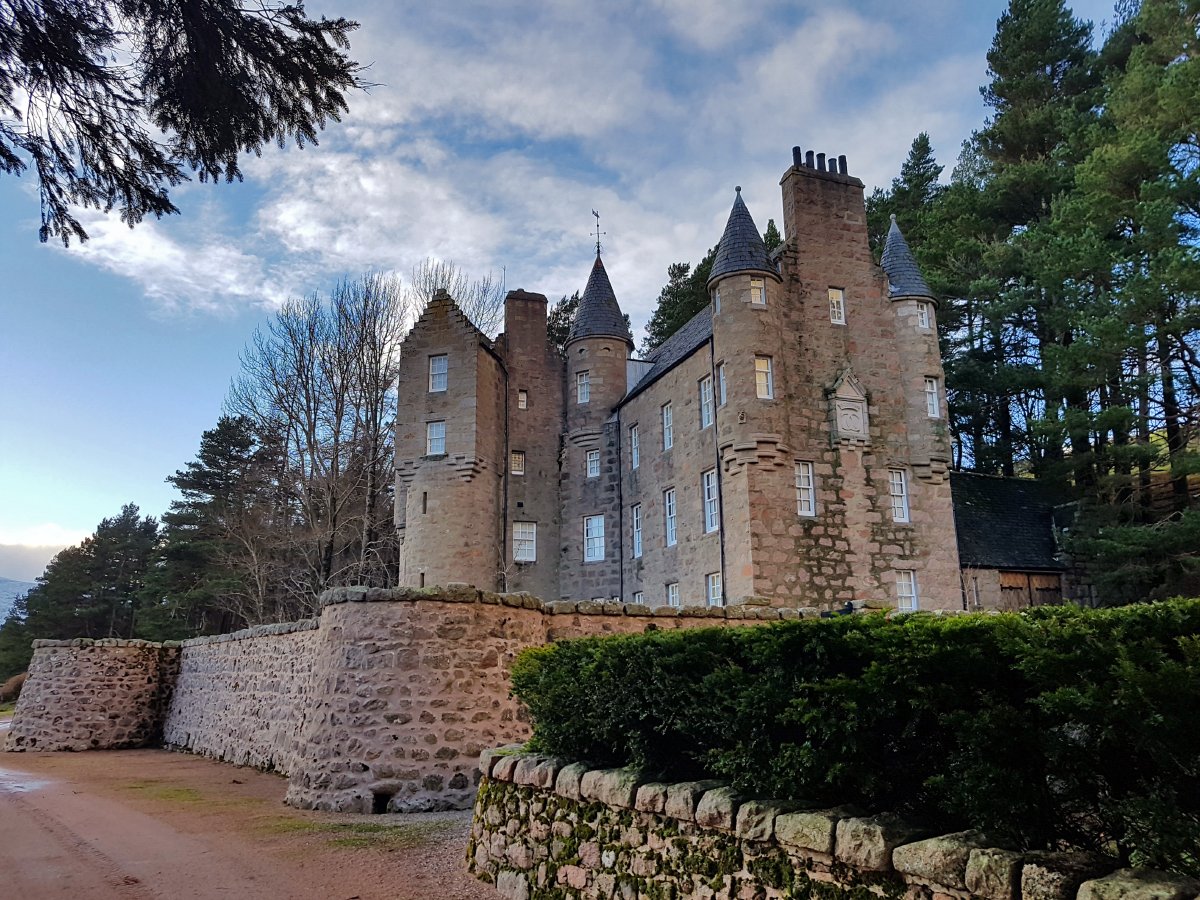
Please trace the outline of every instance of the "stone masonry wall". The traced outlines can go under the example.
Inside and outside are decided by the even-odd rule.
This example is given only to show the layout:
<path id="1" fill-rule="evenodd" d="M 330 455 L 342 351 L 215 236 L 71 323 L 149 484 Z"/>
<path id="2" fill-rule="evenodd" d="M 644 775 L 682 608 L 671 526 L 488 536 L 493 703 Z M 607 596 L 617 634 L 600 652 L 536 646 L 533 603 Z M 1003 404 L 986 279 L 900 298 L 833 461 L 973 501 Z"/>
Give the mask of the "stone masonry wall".
<path id="1" fill-rule="evenodd" d="M 313 700 L 301 736 L 303 758 L 293 772 L 286 802 L 299 807 L 353 812 L 426 810 L 470 807 L 479 781 L 478 759 L 484 748 L 528 738 L 529 728 L 518 702 L 510 696 L 508 670 L 519 651 L 555 640 L 585 635 L 736 624 L 800 616 L 798 611 L 748 607 L 703 609 L 651 609 L 617 602 L 543 602 L 527 594 L 496 594 L 461 585 L 424 591 L 337 589 L 328 592 L 313 651 Z"/>
<path id="2" fill-rule="evenodd" d="M 232 763 L 289 774 L 297 767 L 300 735 L 313 703 L 313 672 L 318 619 L 278 625 L 261 626 L 231 634 L 192 639 L 183 643 L 178 674 L 163 731 L 163 744 Z"/>
<path id="3" fill-rule="evenodd" d="M 503 750 L 485 753 L 467 860 L 470 871 L 509 900 L 573 898 L 621 898 L 625 900 L 775 900 L 779 898 L 947 900 L 1192 900 L 1200 890 L 1200 882 L 1148 870 L 1119 870 L 1114 860 L 1084 854 L 1017 852 L 997 847 L 977 831 L 938 835 L 886 814 L 869 816 L 845 808 L 812 810 L 742 798 L 718 782 L 648 783 L 629 770 L 591 770 L 583 764 Z"/>
<path id="4" fill-rule="evenodd" d="M 144 641 L 108 639 L 98 640 L 80 639 L 66 641 L 36 640 L 28 678 L 19 698 L 6 748 L 11 751 L 35 751 L 117 749 L 143 746 L 157 741 L 161 732 L 165 705 L 178 663 L 179 645 L 163 645 Z"/>

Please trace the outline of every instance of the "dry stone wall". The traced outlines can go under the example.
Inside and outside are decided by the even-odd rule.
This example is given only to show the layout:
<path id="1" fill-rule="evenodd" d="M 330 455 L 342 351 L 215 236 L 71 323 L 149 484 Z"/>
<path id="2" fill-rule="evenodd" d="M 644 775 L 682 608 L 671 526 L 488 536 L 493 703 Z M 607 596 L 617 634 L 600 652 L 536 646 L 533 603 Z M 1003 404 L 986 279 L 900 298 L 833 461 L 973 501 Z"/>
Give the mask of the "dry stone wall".
<path id="1" fill-rule="evenodd" d="M 1114 860 L 1084 854 L 1016 852 L 998 847 L 977 831 L 939 835 L 889 815 L 868 816 L 846 808 L 812 810 L 742 798 L 718 782 L 649 783 L 630 770 L 592 770 L 587 765 L 506 750 L 485 753 L 468 852 L 468 868 L 510 900 L 596 898 L 631 900 L 780 900 L 784 899 L 865 900 L 874 896 L 896 900 L 1191 900 L 1200 892 L 1200 882 L 1147 870 L 1118 870 Z"/>
<path id="2" fill-rule="evenodd" d="M 230 634 L 193 639 L 183 643 L 178 673 L 163 731 L 163 744 L 232 763 L 289 774 L 295 771 L 301 747 L 300 736 L 313 704 L 313 675 L 318 619 L 262 626 Z"/>
<path id="3" fill-rule="evenodd" d="M 18 702 L 6 747 L 10 751 L 36 751 L 136 748 L 159 741 L 167 699 L 178 663 L 179 645 L 167 645 L 135 640 L 102 639 L 77 639 L 68 641 L 36 640 L 28 678 Z"/>

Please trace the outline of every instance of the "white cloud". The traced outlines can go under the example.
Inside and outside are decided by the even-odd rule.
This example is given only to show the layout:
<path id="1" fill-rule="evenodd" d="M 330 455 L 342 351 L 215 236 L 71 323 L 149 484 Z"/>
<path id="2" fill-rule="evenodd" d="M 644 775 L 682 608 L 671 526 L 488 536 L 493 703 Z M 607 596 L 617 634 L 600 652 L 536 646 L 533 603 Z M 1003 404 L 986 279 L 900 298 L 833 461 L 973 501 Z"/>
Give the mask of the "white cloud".
<path id="1" fill-rule="evenodd" d="M 263 259 L 238 247 L 232 235 L 204 229 L 203 214 L 199 209 L 188 212 L 189 220 L 147 221 L 130 230 L 117 216 L 85 211 L 79 218 L 90 237 L 89 241 L 60 250 L 134 281 L 160 309 L 177 312 L 188 311 L 222 312 L 236 305 L 275 306 L 287 297 L 285 287 L 269 270 Z"/>

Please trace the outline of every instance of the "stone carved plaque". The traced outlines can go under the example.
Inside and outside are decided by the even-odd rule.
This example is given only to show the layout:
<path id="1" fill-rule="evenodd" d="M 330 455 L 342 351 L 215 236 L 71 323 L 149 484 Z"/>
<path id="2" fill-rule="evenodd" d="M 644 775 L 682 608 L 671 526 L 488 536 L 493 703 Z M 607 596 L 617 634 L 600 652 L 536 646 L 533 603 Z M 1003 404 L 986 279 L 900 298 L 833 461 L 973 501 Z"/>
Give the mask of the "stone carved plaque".
<path id="1" fill-rule="evenodd" d="M 831 394 L 831 409 L 833 416 L 833 439 L 835 443 L 864 444 L 868 443 L 870 438 L 870 429 L 867 397 L 861 385 L 850 370 L 846 370 L 835 384 Z"/>

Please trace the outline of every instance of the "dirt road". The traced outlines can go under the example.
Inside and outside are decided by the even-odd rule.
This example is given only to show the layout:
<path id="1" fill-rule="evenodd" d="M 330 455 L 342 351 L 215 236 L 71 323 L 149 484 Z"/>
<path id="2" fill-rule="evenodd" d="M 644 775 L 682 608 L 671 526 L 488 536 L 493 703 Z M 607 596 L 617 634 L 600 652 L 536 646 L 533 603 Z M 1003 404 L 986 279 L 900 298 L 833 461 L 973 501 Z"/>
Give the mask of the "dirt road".
<path id="1" fill-rule="evenodd" d="M 182 900 L 188 898 L 250 898 L 300 900 L 439 900 L 495 900 L 499 895 L 465 874 L 463 861 L 469 813 L 428 814 L 412 816 L 338 816 L 294 811 L 280 803 L 286 786 L 280 778 L 187 755 L 154 750 L 70 754 L 0 754 L 0 900 Z"/>

